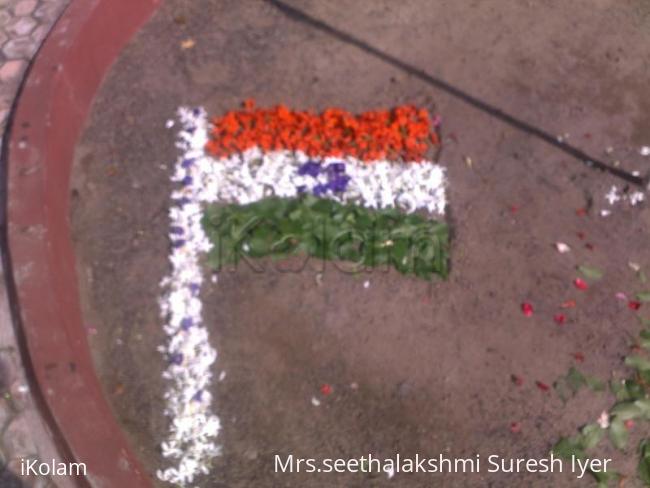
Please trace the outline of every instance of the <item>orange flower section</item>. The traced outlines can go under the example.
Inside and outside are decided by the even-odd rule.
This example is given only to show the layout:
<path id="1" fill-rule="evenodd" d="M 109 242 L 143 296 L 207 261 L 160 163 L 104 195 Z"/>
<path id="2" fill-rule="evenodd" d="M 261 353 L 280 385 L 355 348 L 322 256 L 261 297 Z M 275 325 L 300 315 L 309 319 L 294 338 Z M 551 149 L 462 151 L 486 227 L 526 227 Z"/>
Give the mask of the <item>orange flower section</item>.
<path id="1" fill-rule="evenodd" d="M 440 144 L 433 129 L 428 110 L 408 105 L 399 106 L 389 110 L 370 111 L 355 115 L 342 109 L 330 108 L 319 114 L 308 111 L 293 111 L 282 105 L 271 108 L 256 108 L 254 100 L 245 100 L 242 110 L 229 112 L 212 120 L 211 140 L 206 144 L 206 151 L 220 158 L 258 145 L 263 151 L 280 150 L 302 151 L 311 157 L 335 157 L 352 156 L 365 161 L 385 159 L 411 161 L 421 161 L 432 145 Z"/>

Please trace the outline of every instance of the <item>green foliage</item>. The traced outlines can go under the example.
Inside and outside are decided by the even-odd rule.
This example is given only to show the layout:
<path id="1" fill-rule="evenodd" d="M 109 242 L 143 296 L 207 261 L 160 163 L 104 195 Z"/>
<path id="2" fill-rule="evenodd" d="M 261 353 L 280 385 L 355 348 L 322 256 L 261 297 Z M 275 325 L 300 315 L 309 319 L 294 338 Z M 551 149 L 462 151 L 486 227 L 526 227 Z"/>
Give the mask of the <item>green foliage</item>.
<path id="1" fill-rule="evenodd" d="M 635 296 L 638 301 L 643 302 L 650 302 L 650 291 L 644 291 L 642 292 L 638 292 Z"/>
<path id="2" fill-rule="evenodd" d="M 646 486 L 650 486 L 650 441 L 645 439 L 640 442 L 639 447 L 639 459 L 637 472 L 640 479 Z"/>
<path id="3" fill-rule="evenodd" d="M 585 375 L 576 368 L 575 367 L 571 367 L 566 375 L 558 379 L 554 384 L 554 388 L 562 400 L 566 401 L 570 398 L 576 395 L 581 388 L 586 387 L 594 391 L 603 391 L 605 388 L 605 383 L 597 378 Z"/>
<path id="4" fill-rule="evenodd" d="M 593 280 L 597 280 L 602 278 L 604 273 L 600 269 L 593 267 L 582 265 L 578 267 L 578 271 L 582 274 L 587 278 Z"/>
<path id="5" fill-rule="evenodd" d="M 270 256 L 278 258 L 302 254 L 322 259 L 352 262 L 357 271 L 378 266 L 391 266 L 405 274 L 412 274 L 424 279 L 431 279 L 434 273 L 446 279 L 448 272 L 449 232 L 445 223 L 430 220 L 418 214 L 404 214 L 395 209 L 372 210 L 307 195 L 299 199 L 268 198 L 248 205 L 210 206 L 205 212 L 202 222 L 207 235 L 214 246 L 208 257 L 211 266 L 218 268 L 225 264 L 237 263 L 242 259 Z"/>

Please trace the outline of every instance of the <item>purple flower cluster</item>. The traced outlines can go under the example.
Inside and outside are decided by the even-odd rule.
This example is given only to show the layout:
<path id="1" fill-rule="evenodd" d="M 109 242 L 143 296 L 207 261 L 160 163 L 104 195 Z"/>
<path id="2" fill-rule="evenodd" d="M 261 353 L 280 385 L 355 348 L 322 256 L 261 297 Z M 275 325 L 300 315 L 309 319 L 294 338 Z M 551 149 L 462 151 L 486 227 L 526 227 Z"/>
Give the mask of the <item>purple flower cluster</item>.
<path id="1" fill-rule="evenodd" d="M 312 189 L 314 196 L 321 196 L 330 191 L 334 193 L 340 193 L 345 191 L 350 180 L 350 176 L 345 173 L 346 169 L 344 162 L 335 162 L 325 165 L 317 161 L 309 160 L 298 169 L 299 176 L 310 176 L 317 179 L 320 175 L 326 175 L 327 179 L 326 183 L 317 183 Z M 304 186 L 300 186 L 297 190 L 302 193 L 306 190 Z"/>

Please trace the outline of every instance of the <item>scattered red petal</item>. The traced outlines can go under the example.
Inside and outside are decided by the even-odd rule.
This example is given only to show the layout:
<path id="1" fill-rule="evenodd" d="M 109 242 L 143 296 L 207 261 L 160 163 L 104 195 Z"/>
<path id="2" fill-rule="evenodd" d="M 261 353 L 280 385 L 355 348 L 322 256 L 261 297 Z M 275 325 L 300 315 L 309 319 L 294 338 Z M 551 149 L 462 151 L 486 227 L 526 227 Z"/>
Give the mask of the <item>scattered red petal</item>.
<path id="1" fill-rule="evenodd" d="M 548 392 L 550 389 L 550 387 L 546 384 L 540 381 L 536 381 L 535 383 L 538 389 L 542 390 L 540 391 Z"/>
<path id="2" fill-rule="evenodd" d="M 573 358 L 578 362 L 583 363 L 585 359 L 584 354 L 580 352 L 576 352 L 572 354 Z"/>
<path id="3" fill-rule="evenodd" d="M 511 376 L 511 381 L 517 386 L 522 386 L 524 382 L 523 378 L 520 377 L 520 376 L 513 374 Z"/>
<path id="4" fill-rule="evenodd" d="M 584 138 L 589 139 L 591 139 L 592 135 L 591 133 L 585 133 L 584 136 Z"/>
<path id="5" fill-rule="evenodd" d="M 530 303 L 526 302 L 522 303 L 521 307 L 523 314 L 527 317 L 531 317 L 533 314 L 533 307 Z"/>
<path id="6" fill-rule="evenodd" d="M 586 243 L 585 246 L 585 248 L 591 251 L 594 251 L 595 248 L 593 244 L 589 243 Z"/>
<path id="7" fill-rule="evenodd" d="M 320 389 L 321 393 L 325 396 L 329 395 L 332 393 L 332 389 L 331 385 L 327 384 L 323 384 Z"/>
<path id="8" fill-rule="evenodd" d="M 563 314 L 557 314 L 555 315 L 554 316 L 554 320 L 558 325 L 562 325 L 565 323 L 566 319 L 565 315 Z"/>
<path id="9" fill-rule="evenodd" d="M 636 311 L 639 310 L 642 304 L 638 301 L 629 301 L 628 303 L 628 307 L 632 310 Z"/>
<path id="10" fill-rule="evenodd" d="M 516 214 L 518 212 L 519 208 L 519 207 L 518 207 L 514 205 L 510 206 L 510 211 L 512 214 Z"/>
<path id="11" fill-rule="evenodd" d="M 521 423 L 519 422 L 512 422 L 510 425 L 510 430 L 511 432 L 516 434 L 521 432 Z"/>
<path id="12" fill-rule="evenodd" d="M 627 430 L 631 430 L 634 426 L 634 421 L 631 419 L 629 419 L 624 421 L 624 425 Z"/>
<path id="13" fill-rule="evenodd" d="M 570 308 L 574 308 L 576 307 L 576 303 L 575 300 L 567 300 L 561 304 L 561 308 L 565 308 L 563 309 Z"/>
<path id="14" fill-rule="evenodd" d="M 576 210 L 576 215 L 581 216 L 585 216 L 587 214 L 587 210 L 584 208 L 580 208 Z"/>
<path id="15" fill-rule="evenodd" d="M 575 287 L 583 291 L 588 289 L 588 285 L 584 280 L 580 278 L 576 278 L 574 281 L 574 283 Z"/>
<path id="16" fill-rule="evenodd" d="M 580 240 L 584 240 L 585 238 L 585 234 L 582 232 L 577 232 L 577 236 Z"/>

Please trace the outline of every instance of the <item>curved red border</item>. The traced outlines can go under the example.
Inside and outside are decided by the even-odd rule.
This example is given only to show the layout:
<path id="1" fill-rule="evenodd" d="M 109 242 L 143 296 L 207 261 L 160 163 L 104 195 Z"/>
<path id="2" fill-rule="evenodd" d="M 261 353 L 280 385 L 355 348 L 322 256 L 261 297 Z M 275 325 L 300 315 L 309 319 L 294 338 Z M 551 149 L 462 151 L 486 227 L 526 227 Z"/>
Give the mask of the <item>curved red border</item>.
<path id="1" fill-rule="evenodd" d="M 106 72 L 125 44 L 159 5 L 159 0 L 74 0 L 58 21 L 34 61 L 13 114 L 8 150 L 7 187 L 7 232 L 10 262 L 18 314 L 14 317 L 21 325 L 34 376 L 55 431 L 59 433 L 72 460 L 87 464 L 87 477 L 78 484 L 105 488 L 122 487 L 136 488 L 153 486 L 150 475 L 143 470 L 111 412 L 94 371 L 81 312 L 69 222 L 69 183 L 74 147 L 96 92 Z"/>

